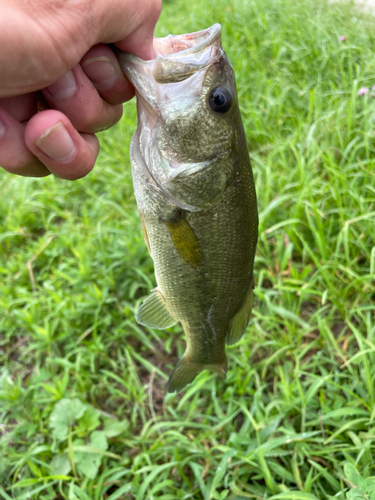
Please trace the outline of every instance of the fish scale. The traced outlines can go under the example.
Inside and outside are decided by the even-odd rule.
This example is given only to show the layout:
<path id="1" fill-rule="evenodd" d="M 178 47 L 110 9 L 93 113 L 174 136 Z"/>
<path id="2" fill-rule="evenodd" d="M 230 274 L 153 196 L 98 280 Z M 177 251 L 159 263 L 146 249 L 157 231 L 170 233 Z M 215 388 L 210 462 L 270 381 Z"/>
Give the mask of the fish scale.
<path id="1" fill-rule="evenodd" d="M 141 324 L 162 329 L 179 322 L 186 335 L 187 347 L 184 355 L 178 363 L 168 382 L 168 391 L 180 390 L 193 380 L 200 371 L 207 368 L 225 377 L 227 366 L 225 344 L 237 343 L 244 332 L 250 319 L 254 283 L 253 266 L 257 240 L 258 220 L 255 187 L 240 114 L 233 71 L 225 52 L 221 49 L 220 24 L 200 32 L 155 40 L 158 56 L 154 61 L 144 61 L 130 54 L 117 53 L 121 67 L 135 87 L 138 105 L 138 127 L 132 141 L 131 152 L 132 173 L 137 204 L 141 215 L 144 235 L 154 263 L 157 287 L 139 308 L 135 319 Z"/>

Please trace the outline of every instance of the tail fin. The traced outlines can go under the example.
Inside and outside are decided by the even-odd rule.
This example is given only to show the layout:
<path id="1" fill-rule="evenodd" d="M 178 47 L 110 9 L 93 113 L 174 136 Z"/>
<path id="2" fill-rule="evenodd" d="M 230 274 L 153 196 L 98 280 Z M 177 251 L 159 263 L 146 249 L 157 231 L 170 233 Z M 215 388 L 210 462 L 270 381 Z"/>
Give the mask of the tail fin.
<path id="1" fill-rule="evenodd" d="M 211 370 L 217 373 L 221 378 L 225 379 L 227 368 L 226 358 L 222 364 L 209 364 L 205 365 L 190 361 L 185 354 L 178 362 L 169 379 L 167 386 L 167 391 L 172 392 L 179 391 L 184 388 L 187 384 L 191 383 L 198 374 L 205 369 Z"/>

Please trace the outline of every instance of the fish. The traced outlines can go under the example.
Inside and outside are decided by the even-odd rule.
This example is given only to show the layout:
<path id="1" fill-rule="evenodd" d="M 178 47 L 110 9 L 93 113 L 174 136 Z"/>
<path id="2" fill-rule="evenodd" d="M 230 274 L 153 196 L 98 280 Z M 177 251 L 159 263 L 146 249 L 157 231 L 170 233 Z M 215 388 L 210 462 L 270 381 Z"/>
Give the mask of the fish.
<path id="1" fill-rule="evenodd" d="M 234 71 L 222 47 L 220 23 L 194 33 L 154 39 L 155 59 L 143 60 L 131 54 L 116 52 L 122 70 L 136 90 L 138 126 L 131 142 L 130 156 L 135 197 L 139 209 L 145 242 L 153 260 L 157 286 L 141 304 L 136 314 L 138 324 L 157 329 L 166 329 L 180 322 L 186 336 L 186 350 L 174 369 L 167 384 L 167 392 L 180 391 L 204 369 L 209 369 L 225 379 L 227 369 L 226 346 L 238 343 L 251 319 L 254 285 L 253 270 L 258 234 L 258 218 L 255 186 L 238 101 Z"/>

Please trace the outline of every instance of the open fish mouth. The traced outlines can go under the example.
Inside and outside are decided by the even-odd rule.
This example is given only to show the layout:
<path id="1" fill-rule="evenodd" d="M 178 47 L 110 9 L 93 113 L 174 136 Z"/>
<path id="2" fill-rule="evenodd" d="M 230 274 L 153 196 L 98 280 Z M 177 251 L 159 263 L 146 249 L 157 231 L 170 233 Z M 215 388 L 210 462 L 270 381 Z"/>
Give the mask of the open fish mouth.
<path id="1" fill-rule="evenodd" d="M 161 38 L 154 38 L 154 49 L 158 57 L 159 56 L 172 56 L 183 51 L 185 52 L 185 56 L 190 53 L 195 54 L 202 51 L 212 45 L 215 41 L 221 37 L 221 27 L 218 23 L 206 29 L 194 33 L 179 35 L 171 35 Z"/>
<path id="2" fill-rule="evenodd" d="M 180 35 L 170 35 L 160 38 L 155 38 L 153 43 L 155 58 L 151 60 L 145 61 L 131 54 L 116 51 L 122 69 L 127 71 L 129 64 L 142 65 L 145 73 L 152 75 L 156 83 L 171 83 L 183 81 L 193 74 L 213 63 L 215 59 L 219 59 L 221 47 L 221 27 L 218 23 L 206 29 L 192 33 Z"/>

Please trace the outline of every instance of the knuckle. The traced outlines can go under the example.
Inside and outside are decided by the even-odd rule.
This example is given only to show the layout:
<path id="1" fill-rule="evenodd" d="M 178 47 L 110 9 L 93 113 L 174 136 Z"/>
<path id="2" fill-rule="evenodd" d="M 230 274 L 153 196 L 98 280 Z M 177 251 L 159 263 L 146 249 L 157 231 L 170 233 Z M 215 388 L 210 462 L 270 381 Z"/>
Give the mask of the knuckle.
<path id="1" fill-rule="evenodd" d="M 76 118 L 70 117 L 70 119 L 75 128 L 80 132 L 90 132 L 94 131 L 96 126 L 100 123 L 102 118 L 102 114 L 100 110 L 96 107 L 88 107 L 83 112 L 77 113 Z"/>
<path id="2" fill-rule="evenodd" d="M 33 157 L 29 157 L 25 158 L 25 155 L 12 155 L 4 160 L 0 159 L 0 167 L 6 171 L 15 175 L 28 176 L 38 177 L 48 175 L 49 173 L 46 167 L 37 158 Z"/>
<path id="3" fill-rule="evenodd" d="M 122 115 L 122 105 L 116 105 L 112 106 L 106 103 L 100 108 L 92 109 L 91 111 L 87 111 L 79 116 L 76 123 L 74 123 L 75 127 L 81 132 L 91 133 L 95 133 L 109 128 L 119 121 Z"/>
<path id="4" fill-rule="evenodd" d="M 120 105 L 113 106 L 113 115 L 112 119 L 108 125 L 107 128 L 109 128 L 116 124 L 121 119 L 123 112 L 123 107 L 120 103 Z"/>
<path id="5" fill-rule="evenodd" d="M 11 151 L 10 150 L 4 159 L 3 157 L 0 161 L 1 166 L 6 170 L 11 172 L 16 173 L 25 169 L 30 165 L 31 167 L 34 162 L 34 159 L 31 154 L 24 150 L 24 148 L 19 144 L 18 147 L 14 147 Z"/>

